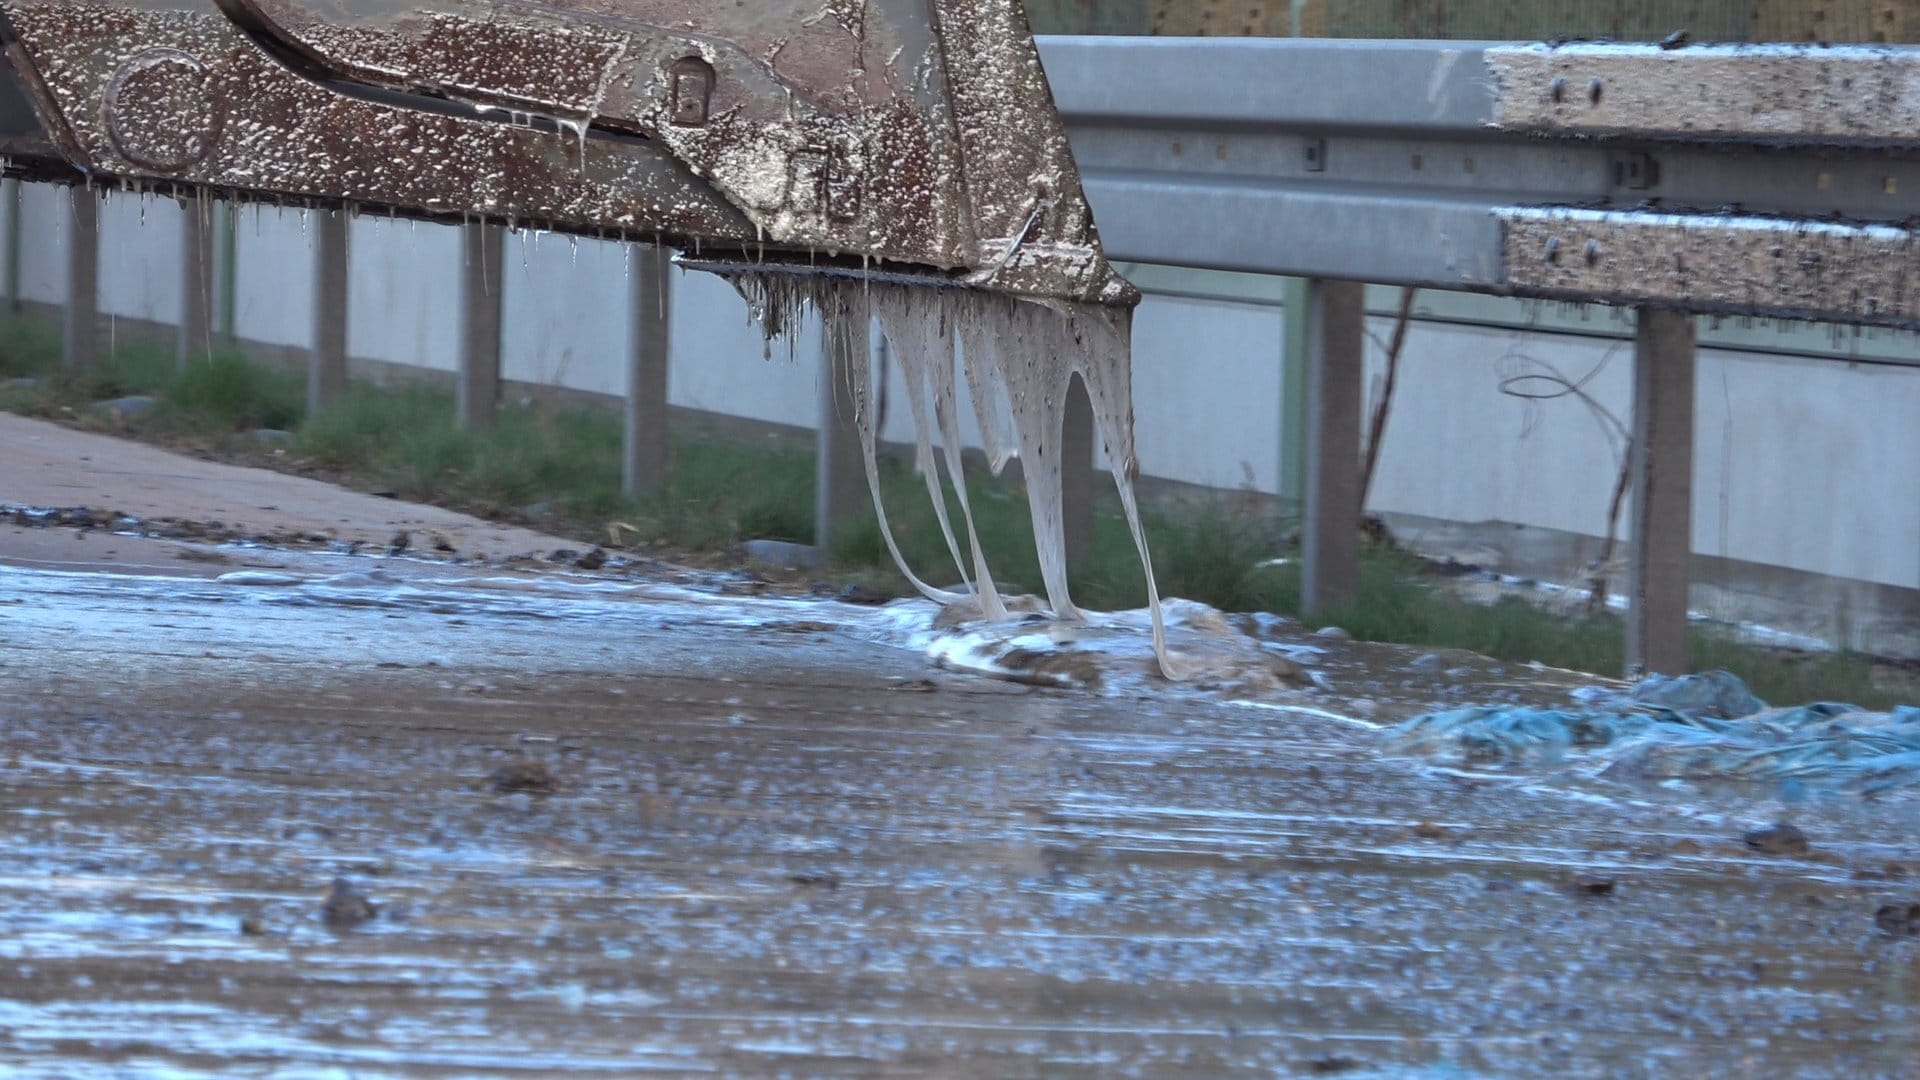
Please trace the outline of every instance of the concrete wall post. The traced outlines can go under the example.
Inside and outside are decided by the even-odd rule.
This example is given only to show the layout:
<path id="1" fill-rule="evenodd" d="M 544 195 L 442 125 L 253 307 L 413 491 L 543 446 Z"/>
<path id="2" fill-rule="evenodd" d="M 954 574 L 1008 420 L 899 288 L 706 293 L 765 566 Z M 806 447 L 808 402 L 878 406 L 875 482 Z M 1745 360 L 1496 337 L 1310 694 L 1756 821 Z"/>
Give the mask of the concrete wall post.
<path id="1" fill-rule="evenodd" d="M 664 481 L 668 462 L 668 410 L 671 283 L 671 250 L 657 245 L 636 245 L 630 248 L 632 334 L 624 412 L 623 490 L 631 496 L 653 490 Z"/>
<path id="2" fill-rule="evenodd" d="M 829 329 L 823 329 L 820 387 L 820 411 L 816 436 L 815 543 L 824 555 L 836 532 L 862 515 L 870 502 L 849 374 L 849 349 L 871 347 L 867 332 L 849 334 L 843 342 Z"/>
<path id="3" fill-rule="evenodd" d="M 214 330 L 214 289 L 215 273 L 213 203 L 202 194 L 182 196 L 179 201 L 182 209 L 181 256 L 181 305 L 176 343 L 178 365 L 183 369 L 196 360 L 206 360 L 211 354 Z"/>
<path id="4" fill-rule="evenodd" d="M 6 231 L 2 257 L 4 261 L 0 274 L 4 274 L 4 296 L 8 313 L 18 313 L 21 309 L 21 260 L 23 215 L 21 181 L 16 178 L 0 179 L 0 209 L 5 213 Z"/>
<path id="5" fill-rule="evenodd" d="M 70 209 L 68 237 L 68 286 L 64 317 L 62 363 L 69 370 L 84 370 L 96 364 L 98 353 L 99 225 L 99 202 L 97 192 L 85 185 L 74 185 L 67 190 Z"/>
<path id="6" fill-rule="evenodd" d="M 346 214 L 336 211 L 317 214 L 314 255 L 314 322 L 308 376 L 308 411 L 316 414 L 336 403 L 344 392 L 347 384 L 349 309 L 349 222 Z"/>
<path id="7" fill-rule="evenodd" d="M 504 236 L 502 227 L 474 222 L 463 227 L 464 251 L 461 346 L 457 384 L 456 417 L 460 427 L 483 428 L 493 424 L 500 399 Z"/>

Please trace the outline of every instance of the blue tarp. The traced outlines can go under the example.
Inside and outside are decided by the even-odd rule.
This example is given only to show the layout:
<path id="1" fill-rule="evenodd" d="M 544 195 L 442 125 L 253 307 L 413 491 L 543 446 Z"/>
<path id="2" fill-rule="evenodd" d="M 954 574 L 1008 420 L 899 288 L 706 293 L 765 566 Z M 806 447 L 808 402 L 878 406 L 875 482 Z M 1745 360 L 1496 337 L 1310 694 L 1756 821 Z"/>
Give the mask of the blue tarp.
<path id="1" fill-rule="evenodd" d="M 1701 675 L 1647 678 L 1624 694 L 1609 696 L 1580 709 L 1542 709 L 1507 706 L 1470 707 L 1420 715 L 1388 731 L 1389 745 L 1398 751 L 1453 755 L 1474 763 L 1557 760 L 1572 752 L 1596 752 L 1611 757 L 1608 774 L 1656 777 L 1825 781 L 1870 791 L 1920 784 L 1920 708 L 1910 706 L 1879 713 L 1832 701 L 1769 710 L 1731 673 L 1714 672 Z"/>

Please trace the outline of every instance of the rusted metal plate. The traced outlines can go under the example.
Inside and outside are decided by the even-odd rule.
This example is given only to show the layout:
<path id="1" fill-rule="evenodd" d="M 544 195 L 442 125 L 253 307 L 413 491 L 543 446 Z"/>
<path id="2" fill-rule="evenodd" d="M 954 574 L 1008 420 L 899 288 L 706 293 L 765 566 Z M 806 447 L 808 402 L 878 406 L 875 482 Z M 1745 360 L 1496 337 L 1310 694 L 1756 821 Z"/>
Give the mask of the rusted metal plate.
<path id="1" fill-rule="evenodd" d="M 1696 41 L 1745 41 L 1754 27 L 1753 0 L 1304 0 L 1303 7 L 1323 9 L 1321 36 L 1344 38 L 1446 39 L 1460 41 L 1588 38 L 1621 41 L 1657 41 L 1684 27 Z"/>
<path id="2" fill-rule="evenodd" d="M 932 0 L 948 60 L 949 86 L 960 143 L 965 192 L 983 245 L 982 262 L 970 280 L 1003 291 L 1049 295 L 1060 292 L 1049 283 L 1074 282 L 1082 298 L 1130 306 L 1139 293 L 1107 266 L 1068 142 L 1024 14 L 1017 0 Z"/>
<path id="3" fill-rule="evenodd" d="M 76 177 L 55 150 L 33 105 L 16 75 L 4 65 L 0 63 L 0 153 L 9 163 L 9 171 L 34 178 L 62 178 L 70 181 Z"/>
<path id="4" fill-rule="evenodd" d="M 1798 222 L 1738 215 L 1692 215 L 1535 208 L 1503 208 L 1497 212 L 1502 224 L 1507 285 L 1525 294 L 1672 306 L 1698 312 L 1718 311 L 1830 318 L 1841 321 L 1911 325 L 1920 318 L 1920 244 L 1909 230 L 1888 226 Z"/>
<path id="5" fill-rule="evenodd" d="M 3 6 L 18 38 L 9 53 L 54 129 L 62 153 L 98 180 L 194 184 L 260 197 L 352 203 L 454 219 L 470 215 L 578 231 L 751 239 L 751 223 L 673 160 L 651 147 L 576 140 L 561 134 L 355 98 L 283 67 L 208 3 L 154 0 L 141 6 L 27 0 Z"/>
<path id="6" fill-rule="evenodd" d="M 1303 32 L 1295 34 L 1297 4 L 1292 0 L 1154 0 L 1149 6 L 1150 33 L 1161 36 L 1265 36 L 1269 37 L 1314 36 Z"/>
<path id="7" fill-rule="evenodd" d="M 1537 134 L 1728 140 L 1755 143 L 1909 144 L 1920 129 L 1920 55 L 1909 49 L 1777 45 L 1665 48 L 1649 45 L 1573 44 L 1491 47 L 1484 54 L 1497 94 L 1492 124 L 1499 128 Z"/>
<path id="8" fill-rule="evenodd" d="M 1883 43 L 1920 41 L 1920 7 L 1902 0 L 1754 0 L 1752 41 L 1865 42 Z"/>
<path id="9" fill-rule="evenodd" d="M 64 156 L 98 178 L 216 187 L 238 195 L 356 203 L 437 217 L 476 217 L 561 230 L 647 237 L 720 257 L 881 260 L 922 268 L 1002 291 L 1126 304 L 1138 296 L 1102 259 L 1085 199 L 1022 13 L 1010 0 L 896 0 L 858 4 L 767 0 L 726 7 L 671 0 L 524 0 L 511 4 L 432 0 L 3 0 L 16 39 L 10 50 Z"/>
<path id="10" fill-rule="evenodd" d="M 951 267 L 971 266 L 979 250 L 954 189 L 958 168 L 953 126 L 938 88 L 947 80 L 924 5 L 895 5 L 872 12 L 811 10 L 789 1 L 736 8 L 649 0 L 519 3 L 509 9 L 458 0 L 360 0 L 348 14 L 338 4 L 296 0 L 237 0 L 261 36 L 273 37 L 331 74 L 363 84 L 548 117 L 584 135 L 589 126 L 645 135 L 717 189 L 771 242 Z"/>

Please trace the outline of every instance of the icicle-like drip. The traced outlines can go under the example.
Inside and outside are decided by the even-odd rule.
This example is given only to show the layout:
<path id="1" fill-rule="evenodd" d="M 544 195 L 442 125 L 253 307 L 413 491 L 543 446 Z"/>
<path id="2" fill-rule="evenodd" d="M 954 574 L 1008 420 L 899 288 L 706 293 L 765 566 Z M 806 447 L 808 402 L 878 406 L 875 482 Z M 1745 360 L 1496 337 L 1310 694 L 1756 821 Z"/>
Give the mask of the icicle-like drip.
<path id="1" fill-rule="evenodd" d="M 962 472 L 956 405 L 955 343 L 959 345 L 970 395 L 996 475 L 1014 456 L 1021 459 L 1048 605 L 1060 619 L 1084 619 L 1068 593 L 1060 449 L 1068 391 L 1076 373 L 1086 385 L 1095 422 L 1145 574 L 1155 656 L 1167 678 L 1182 678 L 1182 668 L 1167 648 L 1163 613 L 1132 485 L 1139 471 L 1134 449 L 1130 361 L 1130 313 L 1097 305 L 1029 300 L 972 290 L 917 289 L 823 276 L 750 272 L 730 276 L 769 340 L 792 332 L 809 305 L 822 315 L 834 377 L 846 378 L 882 538 L 901 573 L 926 597 L 943 605 L 972 600 L 989 620 L 1008 617 L 980 547 Z M 933 588 L 907 566 L 889 526 L 879 488 L 868 335 L 876 316 L 900 360 L 916 431 L 916 462 L 922 471 L 950 552 L 964 582 L 968 571 L 949 521 L 932 451 L 925 404 L 932 399 L 948 473 L 964 515 L 974 568 L 970 594 Z"/>
<path id="2" fill-rule="evenodd" d="M 1011 405 L 1006 397 L 1004 380 L 999 376 L 996 365 L 1003 350 L 989 345 L 989 336 L 977 320 L 966 320 L 961 323 L 959 330 L 970 400 L 980 427 L 991 474 L 999 476 L 1008 462 L 1018 456 L 1018 446 L 1011 427 Z"/>
<path id="3" fill-rule="evenodd" d="M 1062 347 L 1069 335 L 1060 313 L 1031 302 L 986 295 L 960 324 L 970 383 L 975 387 L 976 410 L 998 398 L 1006 403 L 1011 415 L 1014 455 L 1021 460 L 1040 568 L 1049 607 L 1061 618 L 1078 620 L 1083 617 L 1071 600 L 1067 578 L 1060 443 L 1064 427 L 1064 402 L 1075 364 L 1070 349 Z M 993 460 L 1004 461 L 1007 452 L 988 447 Z M 983 388 L 989 401 L 981 402 Z"/>
<path id="4" fill-rule="evenodd" d="M 955 410 L 955 343 L 949 309 L 933 290 L 883 286 L 871 292 L 873 309 L 901 370 L 916 435 L 916 467 L 924 478 L 944 539 L 963 582 L 972 586 L 984 616 L 995 621 L 1006 618 L 1006 610 L 993 581 L 977 536 L 966 487 Z M 934 460 L 926 411 L 930 398 L 938 424 L 947 474 L 962 508 L 974 570 L 971 580 L 950 522 L 940 479 L 940 464 Z"/>
<path id="5" fill-rule="evenodd" d="M 786 275 L 751 274 L 734 276 L 729 279 L 746 301 L 751 319 L 761 328 L 764 342 L 764 357 L 771 360 L 773 340 L 784 337 L 791 343 L 793 333 L 801 323 L 806 308 L 812 299 L 807 290 L 800 288 Z"/>
<path id="6" fill-rule="evenodd" d="M 1104 308 L 1083 307 L 1072 316 L 1080 323 L 1078 369 L 1086 386 L 1098 434 L 1142 567 L 1147 590 L 1154 650 L 1163 674 L 1170 679 L 1181 679 L 1187 674 L 1176 664 L 1166 642 L 1164 616 L 1134 487 L 1139 471 L 1134 439 L 1134 416 L 1131 392 L 1131 313 Z M 1055 408 L 1053 422 L 1057 432 L 1064 424 L 1064 393 Z"/>
<path id="7" fill-rule="evenodd" d="M 865 472 L 881 536 L 898 569 L 921 594 L 941 605 L 966 601 L 967 594 L 938 589 L 919 578 L 907 563 L 890 528 L 880 488 L 877 461 L 877 436 L 871 390 L 872 380 L 869 334 L 872 319 L 871 286 L 822 279 L 823 288 L 814 290 L 812 303 L 824 319 L 828 354 L 833 377 L 845 378 L 861 443 Z"/>
<path id="8" fill-rule="evenodd" d="M 917 591 L 936 603 L 949 604 L 968 600 L 968 595 L 935 588 L 918 577 L 907 564 L 890 529 L 879 487 L 875 430 L 871 398 L 871 360 L 868 336 L 872 319 L 869 288 L 862 282 L 808 275 L 745 273 L 730 278 L 747 302 L 766 339 L 768 357 L 774 336 L 791 333 L 798 325 L 807 306 L 822 315 L 831 376 L 845 379 L 862 447 L 865 470 L 883 540 L 897 566 Z"/>

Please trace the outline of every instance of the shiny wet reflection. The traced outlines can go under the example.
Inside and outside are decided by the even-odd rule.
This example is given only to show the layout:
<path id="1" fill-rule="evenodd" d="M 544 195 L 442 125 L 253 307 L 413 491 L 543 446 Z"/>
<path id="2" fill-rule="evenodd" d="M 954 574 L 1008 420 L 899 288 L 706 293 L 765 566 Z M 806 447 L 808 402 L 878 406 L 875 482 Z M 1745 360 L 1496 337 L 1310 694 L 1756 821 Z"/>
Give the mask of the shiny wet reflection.
<path id="1" fill-rule="evenodd" d="M 1608 782 L 1570 770 L 1475 772 L 1382 755 L 1371 726 L 1454 692 L 1403 686 L 1366 651 L 1292 651 L 1325 685 L 1049 688 L 940 669 L 898 632 L 896 613 L 658 584 L 620 588 L 473 580 L 219 582 L 2 571 L 0 601 L 0 1067 L 33 1076 L 91 1072 L 355 1075 L 669 1071 L 983 1075 L 1265 1075 L 1910 1076 L 1920 1070 L 1920 940 L 1875 913 L 1920 898 L 1915 801 L 1816 795 L 1784 807 L 1770 790 Z M 1787 814 L 1811 841 L 1804 853 L 1757 852 L 1741 835 Z M 325 918 L 328 887 L 341 876 L 376 910 L 364 921 Z M 1481 692 L 1564 697 L 1565 686 L 1482 670 Z"/>

